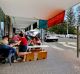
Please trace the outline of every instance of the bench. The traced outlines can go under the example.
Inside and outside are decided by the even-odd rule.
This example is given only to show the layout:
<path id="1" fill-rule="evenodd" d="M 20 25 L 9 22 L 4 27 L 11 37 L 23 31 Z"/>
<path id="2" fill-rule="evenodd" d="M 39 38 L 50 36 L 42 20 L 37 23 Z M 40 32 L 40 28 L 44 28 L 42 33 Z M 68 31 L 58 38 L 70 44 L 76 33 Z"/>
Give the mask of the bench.
<path id="1" fill-rule="evenodd" d="M 47 51 L 42 51 L 38 52 L 37 56 L 37 60 L 40 60 L 48 58 L 47 57 Z"/>
<path id="2" fill-rule="evenodd" d="M 23 60 L 21 61 L 25 62 L 26 58 L 27 52 L 18 52 L 18 56 L 23 57 Z"/>
<path id="3" fill-rule="evenodd" d="M 28 61 L 33 61 L 34 59 L 34 54 L 31 52 L 19 52 L 18 55 L 19 56 L 23 57 L 23 61 L 22 59 L 23 62 Z"/>

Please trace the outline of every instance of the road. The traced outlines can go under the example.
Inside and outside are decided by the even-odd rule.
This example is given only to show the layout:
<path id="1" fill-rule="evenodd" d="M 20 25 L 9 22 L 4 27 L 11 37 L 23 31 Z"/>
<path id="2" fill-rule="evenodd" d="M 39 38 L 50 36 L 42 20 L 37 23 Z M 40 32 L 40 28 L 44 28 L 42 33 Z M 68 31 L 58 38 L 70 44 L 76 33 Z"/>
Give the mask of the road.
<path id="1" fill-rule="evenodd" d="M 74 51 L 75 50 L 76 52 L 77 48 L 77 40 L 76 39 L 64 38 L 59 38 L 58 42 L 43 42 L 43 44 L 47 44 L 49 47 L 58 49 L 59 50 L 73 50 Z"/>

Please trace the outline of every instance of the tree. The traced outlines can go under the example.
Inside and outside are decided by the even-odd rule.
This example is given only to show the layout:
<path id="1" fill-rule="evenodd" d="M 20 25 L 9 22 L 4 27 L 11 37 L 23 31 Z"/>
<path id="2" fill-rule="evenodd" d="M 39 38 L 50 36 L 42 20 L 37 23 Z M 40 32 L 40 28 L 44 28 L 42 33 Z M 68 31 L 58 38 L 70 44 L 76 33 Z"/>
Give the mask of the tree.
<path id="1" fill-rule="evenodd" d="M 66 16 L 65 20 L 61 23 L 54 26 L 48 29 L 50 32 L 54 32 L 58 34 L 67 34 L 67 30 L 68 28 L 68 33 L 71 34 L 75 34 L 75 30 L 76 30 L 75 26 L 73 26 L 75 22 L 75 16 L 73 8 L 70 8 L 68 11 L 67 9 Z M 79 16 L 79 18 L 80 18 L 80 17 Z"/>
<path id="2" fill-rule="evenodd" d="M 67 28 L 66 23 L 65 21 L 63 22 L 58 24 L 48 29 L 49 32 L 54 32 L 58 34 L 66 34 L 66 26 Z"/>
<path id="3" fill-rule="evenodd" d="M 80 6 L 78 6 L 77 9 L 78 14 L 77 15 L 77 25 L 79 25 L 80 23 Z"/>
<path id="4" fill-rule="evenodd" d="M 56 25 L 48 29 L 49 32 L 54 32 L 58 34 L 67 34 L 67 23 L 68 22 L 64 21 L 63 22 Z M 76 28 L 73 26 L 69 26 L 68 30 L 69 28 L 69 34 L 75 34 L 75 32 Z"/>
<path id="5" fill-rule="evenodd" d="M 4 21 L 5 14 L 4 13 L 0 7 L 0 20 L 1 22 Z"/>
<path id="6" fill-rule="evenodd" d="M 68 24 L 68 26 L 73 26 L 75 22 L 75 15 L 73 9 L 74 8 L 71 8 L 67 10 L 66 15 L 66 20 Z"/>
<path id="7" fill-rule="evenodd" d="M 76 30 L 75 26 L 74 26 L 76 21 L 75 16 L 74 10 L 71 6 L 71 8 L 67 10 L 66 15 L 67 28 L 69 34 L 75 34 L 75 30 Z"/>

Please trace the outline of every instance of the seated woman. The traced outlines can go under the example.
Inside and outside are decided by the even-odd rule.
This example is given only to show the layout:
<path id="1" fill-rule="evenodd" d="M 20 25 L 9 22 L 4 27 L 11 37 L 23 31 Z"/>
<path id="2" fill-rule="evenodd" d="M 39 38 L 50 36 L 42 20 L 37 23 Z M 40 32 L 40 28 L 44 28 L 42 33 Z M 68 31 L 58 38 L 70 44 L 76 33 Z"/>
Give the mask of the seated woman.
<path id="1" fill-rule="evenodd" d="M 41 41 L 38 37 L 34 37 L 30 40 L 29 45 L 41 45 Z"/>
<path id="2" fill-rule="evenodd" d="M 31 46 L 36 45 L 36 39 L 37 38 L 33 37 L 32 38 L 29 42 L 30 47 Z"/>
<path id="3" fill-rule="evenodd" d="M 16 42 L 19 41 L 19 36 L 20 35 L 16 34 L 12 37 L 12 40 Z"/>
<path id="4" fill-rule="evenodd" d="M 30 44 L 28 45 L 32 46 L 37 45 L 41 45 L 41 41 L 38 37 L 34 37 L 30 40 Z M 41 48 L 37 47 L 35 48 L 31 48 L 31 51 L 34 51 L 32 52 L 37 51 L 41 51 Z"/>
<path id="5" fill-rule="evenodd" d="M 41 41 L 38 37 L 34 38 L 36 39 L 36 45 L 41 45 Z"/>

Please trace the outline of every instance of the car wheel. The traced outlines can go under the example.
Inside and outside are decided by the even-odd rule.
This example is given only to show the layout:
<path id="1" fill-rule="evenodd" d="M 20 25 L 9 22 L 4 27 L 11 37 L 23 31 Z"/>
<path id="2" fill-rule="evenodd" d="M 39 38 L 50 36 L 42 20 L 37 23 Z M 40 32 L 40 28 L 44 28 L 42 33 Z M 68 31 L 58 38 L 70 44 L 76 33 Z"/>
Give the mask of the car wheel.
<path id="1" fill-rule="evenodd" d="M 46 42 L 46 39 L 43 40 Z"/>
<path id="2" fill-rule="evenodd" d="M 54 40 L 57 42 L 58 40 L 59 39 Z"/>

